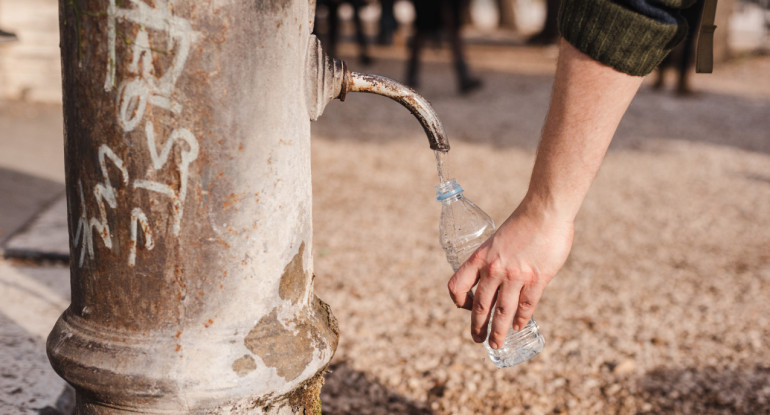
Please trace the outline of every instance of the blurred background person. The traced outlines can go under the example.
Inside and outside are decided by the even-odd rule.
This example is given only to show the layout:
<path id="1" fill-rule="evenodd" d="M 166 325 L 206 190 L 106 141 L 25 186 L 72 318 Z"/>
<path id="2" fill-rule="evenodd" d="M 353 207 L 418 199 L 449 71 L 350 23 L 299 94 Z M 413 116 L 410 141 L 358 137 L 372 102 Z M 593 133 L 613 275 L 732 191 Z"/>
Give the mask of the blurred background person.
<path id="1" fill-rule="evenodd" d="M 558 25 L 558 13 L 560 5 L 560 0 L 546 0 L 546 11 L 544 25 L 540 32 L 537 33 L 528 39 L 527 43 L 531 45 L 544 45 L 555 44 L 559 38 Z"/>
<path id="2" fill-rule="evenodd" d="M 378 32 L 377 42 L 378 44 L 388 46 L 393 44 L 393 34 L 396 30 L 398 26 L 398 21 L 396 20 L 394 10 L 395 0 L 380 0 L 380 12 Z"/>
<path id="3" fill-rule="evenodd" d="M 417 89 L 419 85 L 420 55 L 427 39 L 440 41 L 443 28 L 449 36 L 458 85 L 458 89 L 461 94 L 466 94 L 481 87 L 482 83 L 480 79 L 471 75 L 464 53 L 464 47 L 461 33 L 462 20 L 468 5 L 468 0 L 412 0 L 415 9 L 414 34 L 410 43 L 410 54 L 407 65 L 406 84 Z"/>
<path id="4" fill-rule="evenodd" d="M 329 55 L 338 58 L 337 51 L 337 45 L 339 41 L 340 24 L 339 7 L 344 3 L 351 4 L 353 11 L 352 17 L 355 28 L 355 37 L 359 50 L 359 61 L 364 65 L 368 65 L 372 63 L 372 59 L 368 52 L 368 41 L 365 34 L 362 20 L 360 16 L 360 11 L 365 5 L 365 0 L 319 0 L 317 5 L 325 7 L 327 11 L 326 28 L 324 47 Z"/>
<path id="5" fill-rule="evenodd" d="M 677 72 L 676 94 L 680 96 L 686 96 L 694 93 L 689 81 L 691 73 L 693 72 L 695 47 L 700 21 L 700 16 L 703 9 L 704 0 L 698 0 L 693 6 L 682 11 L 682 15 L 686 19 L 688 27 L 686 38 L 670 52 L 657 68 L 655 81 L 653 85 L 653 89 L 660 90 L 665 86 L 665 74 L 668 68 L 674 68 Z"/>

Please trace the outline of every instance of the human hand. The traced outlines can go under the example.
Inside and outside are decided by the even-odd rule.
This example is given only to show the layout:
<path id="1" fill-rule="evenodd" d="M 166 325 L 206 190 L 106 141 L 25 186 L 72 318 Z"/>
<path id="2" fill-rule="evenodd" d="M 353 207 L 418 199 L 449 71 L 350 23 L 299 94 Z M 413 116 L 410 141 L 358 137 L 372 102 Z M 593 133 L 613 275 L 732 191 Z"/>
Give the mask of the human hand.
<path id="1" fill-rule="evenodd" d="M 492 308 L 494 307 L 493 321 L 489 341 L 490 346 L 495 349 L 501 347 L 509 328 L 520 331 L 531 318 L 545 288 L 565 262 L 571 248 L 574 228 L 572 220 L 561 220 L 558 216 L 524 201 L 498 229 L 455 273 L 448 282 L 450 295 L 457 306 L 471 311 L 471 335 L 476 343 L 485 341 Z M 475 295 L 470 290 L 477 285 Z"/>

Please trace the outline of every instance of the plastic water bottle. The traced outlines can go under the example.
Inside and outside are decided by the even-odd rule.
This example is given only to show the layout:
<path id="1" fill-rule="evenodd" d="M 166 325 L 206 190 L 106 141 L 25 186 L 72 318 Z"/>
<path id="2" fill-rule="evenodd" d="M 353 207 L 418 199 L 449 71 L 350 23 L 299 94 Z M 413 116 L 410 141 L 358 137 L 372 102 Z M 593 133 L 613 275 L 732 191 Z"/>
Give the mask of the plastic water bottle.
<path id="1" fill-rule="evenodd" d="M 488 215 L 472 202 L 464 197 L 462 188 L 454 179 L 442 182 L 436 187 L 436 198 L 442 205 L 440 221 L 440 243 L 452 268 L 456 271 L 481 244 L 494 234 L 495 228 L 494 222 Z M 521 331 L 515 333 L 512 328 L 507 333 L 504 343 L 499 349 L 492 349 L 489 345 L 489 335 L 484 343 L 486 347 L 490 358 L 497 367 L 508 367 L 516 365 L 528 360 L 538 354 L 544 348 L 545 342 L 534 319 L 531 319 Z M 488 332 L 491 331 L 491 320 Z"/>

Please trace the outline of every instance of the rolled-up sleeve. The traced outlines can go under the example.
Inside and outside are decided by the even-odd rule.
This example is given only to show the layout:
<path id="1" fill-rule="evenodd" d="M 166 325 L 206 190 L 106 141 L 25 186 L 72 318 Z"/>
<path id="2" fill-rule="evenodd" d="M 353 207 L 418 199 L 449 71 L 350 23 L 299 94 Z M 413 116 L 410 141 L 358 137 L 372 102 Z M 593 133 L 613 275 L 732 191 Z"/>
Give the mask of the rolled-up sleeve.
<path id="1" fill-rule="evenodd" d="M 630 75 L 641 76 L 648 74 L 658 66 L 672 48 L 684 38 L 687 29 L 687 25 L 678 10 L 691 6 L 694 0 L 562 0 L 559 16 L 559 27 L 562 37 L 579 50 L 598 61 Z"/>

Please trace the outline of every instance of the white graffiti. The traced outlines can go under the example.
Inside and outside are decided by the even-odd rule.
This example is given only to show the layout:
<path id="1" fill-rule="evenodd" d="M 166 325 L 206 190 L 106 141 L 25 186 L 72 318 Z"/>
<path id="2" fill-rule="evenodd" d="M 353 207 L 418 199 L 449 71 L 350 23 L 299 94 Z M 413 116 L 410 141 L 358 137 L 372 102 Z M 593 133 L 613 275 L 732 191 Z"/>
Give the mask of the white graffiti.
<path id="1" fill-rule="evenodd" d="M 140 0 L 129 0 L 136 7 L 131 9 L 121 9 L 116 7 L 115 0 L 111 0 L 107 10 L 108 24 L 108 50 L 109 55 L 107 73 L 104 87 L 107 92 L 112 90 L 116 82 L 116 43 L 118 39 L 117 20 L 139 24 L 138 34 L 130 43 L 132 47 L 132 59 L 127 69 L 136 75 L 133 79 L 124 81 L 119 90 L 117 103 L 120 124 L 126 132 L 131 131 L 137 126 L 143 117 L 148 102 L 153 105 L 170 111 L 176 114 L 181 112 L 181 106 L 171 99 L 171 95 L 186 62 L 191 46 L 198 36 L 187 20 L 171 14 L 171 8 L 166 0 L 157 0 L 155 9 Z M 174 51 L 174 57 L 171 64 L 160 77 L 155 76 L 150 42 L 147 29 L 165 32 L 171 41 L 166 49 Z"/>
<path id="2" fill-rule="evenodd" d="M 117 23 L 118 19 L 134 23 L 140 26 L 139 33 L 132 43 L 134 47 L 132 65 L 129 69 L 136 72 L 141 53 L 149 55 L 151 51 L 146 30 L 149 29 L 164 32 L 170 37 L 177 51 L 172 64 L 155 84 L 161 96 L 168 97 L 171 93 L 182 71 L 188 56 L 190 48 L 198 36 L 186 19 L 173 15 L 167 0 L 155 0 L 155 9 L 140 0 L 129 0 L 136 7 L 131 9 L 121 9 L 116 7 L 115 0 L 110 0 L 107 11 L 108 25 L 108 51 L 109 55 L 105 90 L 109 92 L 116 84 L 116 43 L 118 39 Z M 149 75 L 152 70 L 152 65 L 145 63 L 142 67 L 144 75 Z"/>
<path id="3" fill-rule="evenodd" d="M 192 45 L 199 37 L 186 19 L 173 15 L 168 0 L 154 0 L 154 8 L 141 0 L 128 0 L 129 8 L 119 8 L 114 0 L 109 0 L 107 11 L 108 65 L 104 87 L 106 92 L 116 91 L 117 122 L 125 134 L 132 132 L 144 120 L 147 109 L 155 107 L 177 115 L 182 114 L 183 106 L 173 98 L 177 81 L 182 73 Z M 107 208 L 115 210 L 120 201 L 108 174 L 107 161 L 120 172 L 121 185 L 125 189 L 139 189 L 167 196 L 171 202 L 173 236 L 178 236 L 184 211 L 190 165 L 198 158 L 199 144 L 193 133 L 185 128 L 174 128 L 159 150 L 153 120 L 146 120 L 144 134 L 152 166 L 144 171 L 145 177 L 132 180 L 122 159 L 105 143 L 100 146 L 98 155 L 103 179 L 93 187 L 93 193 L 98 209 L 98 216 L 88 217 L 82 183 L 78 182 L 81 211 L 72 244 L 81 248 L 79 266 L 83 265 L 87 254 L 91 260 L 94 256 L 94 233 L 99 235 L 105 247 L 112 250 L 113 244 Z M 140 230 L 144 248 L 151 251 L 154 247 L 153 234 L 148 217 L 140 207 L 132 207 L 129 224 L 130 238 L 128 253 L 128 266 L 135 266 Z M 178 185 L 173 185 L 156 180 L 159 173 L 171 161 L 176 142 L 180 147 L 178 169 Z M 125 69 L 128 76 L 120 82 L 117 78 L 117 44 L 119 39 L 128 44 L 131 58 Z M 171 62 L 161 75 L 157 73 L 153 53 L 171 56 Z M 129 40 L 119 30 L 118 23 L 135 26 L 135 37 Z M 160 44 L 162 39 L 166 40 L 164 49 L 152 48 L 153 43 Z M 151 39 L 161 39 L 151 43 Z"/>
<path id="4" fill-rule="evenodd" d="M 91 257 L 93 257 L 93 243 L 91 227 L 88 224 L 88 218 L 86 210 L 85 200 L 82 187 L 82 182 L 78 181 L 79 200 L 80 200 L 81 211 L 76 230 L 75 230 L 73 238 L 73 246 L 77 246 L 80 245 L 81 251 L 79 262 L 79 266 L 83 266 L 86 251 L 88 251 Z"/>
<path id="5" fill-rule="evenodd" d="M 147 250 L 152 250 L 154 247 L 151 231 L 149 227 L 148 220 L 146 216 L 140 208 L 133 208 L 131 215 L 131 225 L 130 230 L 131 234 L 128 263 L 130 267 L 135 265 L 138 228 L 139 229 L 141 227 L 143 233 L 144 245 Z"/>
<path id="6" fill-rule="evenodd" d="M 134 188 L 142 188 L 169 196 L 173 204 L 174 217 L 173 230 L 174 235 L 178 235 L 181 227 L 181 219 L 183 215 L 183 203 L 186 198 L 187 184 L 187 179 L 189 172 L 189 165 L 198 157 L 199 146 L 197 141 L 192 133 L 186 129 L 177 129 L 173 131 L 163 147 L 162 151 L 158 155 L 155 140 L 154 128 L 151 122 L 147 122 L 145 132 L 152 162 L 155 170 L 160 170 L 167 162 L 174 143 L 179 140 L 187 144 L 188 148 L 181 150 L 181 161 L 179 165 L 180 179 L 179 191 L 175 191 L 172 187 L 164 183 L 146 180 L 138 180 L 134 182 Z"/>
<path id="7" fill-rule="evenodd" d="M 74 237 L 75 246 L 80 241 L 82 249 L 79 264 L 83 264 L 86 250 L 91 258 L 94 256 L 93 229 L 100 236 L 106 247 L 112 249 L 112 242 L 105 204 L 114 210 L 117 205 L 115 190 L 110 180 L 106 161 L 107 157 L 120 172 L 125 186 L 128 182 L 129 177 L 121 159 L 107 146 L 103 144 L 99 150 L 98 156 L 102 174 L 102 182 L 96 184 L 93 191 L 99 210 L 100 217 L 87 218 L 82 182 L 78 182 L 81 207 L 81 213 Z"/>

